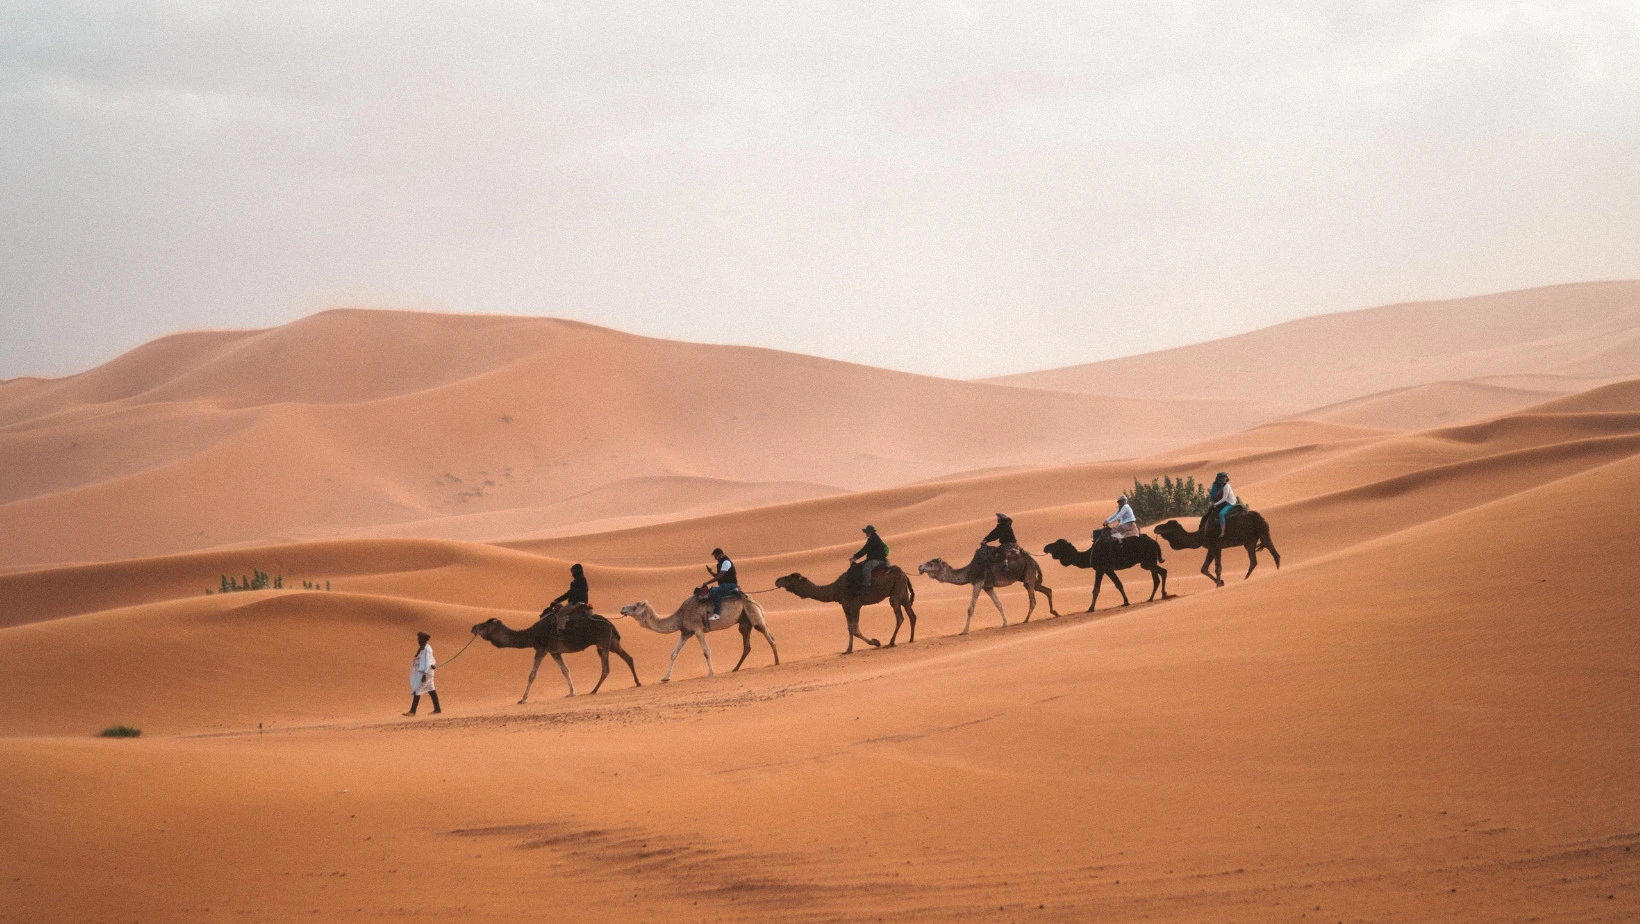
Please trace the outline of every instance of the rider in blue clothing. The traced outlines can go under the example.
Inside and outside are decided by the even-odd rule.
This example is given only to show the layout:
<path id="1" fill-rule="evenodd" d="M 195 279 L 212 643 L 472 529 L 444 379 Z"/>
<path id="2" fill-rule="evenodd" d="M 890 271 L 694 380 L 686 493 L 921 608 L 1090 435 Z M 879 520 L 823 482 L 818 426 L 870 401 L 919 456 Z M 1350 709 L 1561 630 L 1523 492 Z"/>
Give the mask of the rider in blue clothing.
<path id="1" fill-rule="evenodd" d="M 1238 500 L 1229 482 L 1229 476 L 1224 472 L 1218 472 L 1209 493 L 1210 514 L 1217 513 L 1218 532 L 1212 539 L 1224 536 L 1226 517 L 1237 504 Z"/>

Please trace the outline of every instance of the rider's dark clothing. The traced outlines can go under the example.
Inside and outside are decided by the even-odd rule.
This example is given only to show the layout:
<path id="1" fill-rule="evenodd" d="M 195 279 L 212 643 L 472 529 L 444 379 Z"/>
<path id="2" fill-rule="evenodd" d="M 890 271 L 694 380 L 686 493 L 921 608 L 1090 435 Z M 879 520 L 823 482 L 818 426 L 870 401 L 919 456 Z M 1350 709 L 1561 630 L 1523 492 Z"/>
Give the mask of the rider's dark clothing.
<path id="1" fill-rule="evenodd" d="M 589 604 L 589 589 L 588 584 L 584 576 L 573 576 L 569 589 L 549 603 L 549 607 L 562 603 L 569 604 Z"/>
<path id="2" fill-rule="evenodd" d="M 869 560 L 887 561 L 889 552 L 888 545 L 875 533 L 870 533 L 864 545 L 851 559 L 862 558 Z"/>
<path id="3" fill-rule="evenodd" d="M 983 538 L 982 544 L 996 541 L 1003 545 L 1018 544 L 1016 539 L 1011 520 L 1006 520 L 998 523 L 996 527 Z"/>

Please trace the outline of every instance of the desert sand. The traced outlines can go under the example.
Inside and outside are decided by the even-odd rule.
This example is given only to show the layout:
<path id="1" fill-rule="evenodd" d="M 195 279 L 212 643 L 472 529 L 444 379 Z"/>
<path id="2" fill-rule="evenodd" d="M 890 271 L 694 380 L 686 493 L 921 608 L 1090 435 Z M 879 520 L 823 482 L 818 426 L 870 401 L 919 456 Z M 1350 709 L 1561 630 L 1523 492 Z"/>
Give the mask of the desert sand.
<path id="1" fill-rule="evenodd" d="M 1194 349 L 1266 360 L 1267 378 L 1230 393 L 1197 378 L 1187 349 L 1007 382 L 952 382 L 746 348 L 660 342 L 558 321 L 341 310 L 269 331 L 178 334 L 71 379 L 0 383 L 0 625 L 9 694 L 0 703 L 0 921 L 451 920 L 1630 921 L 1640 916 L 1640 630 L 1635 627 L 1640 522 L 1640 283 L 1599 283 L 1321 317 Z M 968 591 L 916 576 L 916 640 L 846 656 L 842 611 L 766 589 L 790 571 L 830 581 L 874 522 L 907 572 L 934 555 L 962 562 L 1002 509 L 1030 552 L 1061 536 L 1081 545 L 1132 479 L 1223 470 L 1269 522 L 1283 561 L 1227 550 L 1224 589 L 1199 574 L 1201 551 L 1165 551 L 1172 598 L 1147 601 L 1151 582 L 1135 568 L 1087 614 L 1092 573 L 1040 559 L 1060 617 L 1003 588 L 1008 626 L 985 599 L 962 637 Z M 669 613 L 699 581 L 715 545 L 734 556 L 781 646 L 779 668 L 760 638 L 738 674 L 739 633 L 712 633 L 715 677 L 691 642 L 670 684 L 658 684 L 675 639 L 615 620 L 644 686 L 614 660 L 601 693 L 570 698 L 550 660 L 520 706 L 531 654 L 477 643 L 450 661 L 485 618 L 524 627 L 584 562 L 600 613 L 643 598 Z M 432 632 L 445 713 L 401 719 L 416 630 Z M 254 568 L 282 576 L 283 590 L 205 594 Z M 599 676 L 591 651 L 565 657 L 583 695 Z M 867 608 L 862 629 L 887 642 L 893 619 L 884 605 Z M 1126 388 L 1181 366 L 1176 390 Z M 119 722 L 144 730 L 136 740 L 94 736 Z M 730 391 L 732 419 L 702 410 Z M 1345 349 L 1361 369 L 1333 374 Z"/>

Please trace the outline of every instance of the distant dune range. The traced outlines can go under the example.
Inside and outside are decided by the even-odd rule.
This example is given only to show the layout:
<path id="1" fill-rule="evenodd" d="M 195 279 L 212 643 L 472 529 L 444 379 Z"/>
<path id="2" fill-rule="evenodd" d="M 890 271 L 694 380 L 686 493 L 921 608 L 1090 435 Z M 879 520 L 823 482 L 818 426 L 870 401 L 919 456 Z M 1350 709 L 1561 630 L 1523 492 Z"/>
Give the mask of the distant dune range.
<path id="1" fill-rule="evenodd" d="M 187 333 L 161 339 L 77 377 L 0 382 L 0 569 L 125 558 L 280 540 L 396 535 L 488 541 L 638 525 L 987 470 L 1027 468 L 1142 456 L 1286 416 L 1394 431 L 1470 422 L 1640 371 L 1640 283 L 1600 283 L 1315 317 L 1211 344 L 986 383 L 940 380 L 759 349 L 664 342 L 558 320 L 339 309 L 268 331 Z M 1493 383 L 1530 373 L 1529 386 Z"/>
<path id="2" fill-rule="evenodd" d="M 760 350 L 667 343 L 556 321 L 340 310 L 266 332 L 178 335 L 71 379 L 0 383 L 0 632 L 8 694 L 1 699 L 0 921 L 295 919 L 1084 921 L 1474 920 L 1625 921 L 1640 918 L 1639 674 L 1640 367 L 1631 367 L 1640 283 L 1604 283 L 1371 310 L 1290 324 L 1208 346 L 1041 374 L 1032 386 L 941 381 Z M 702 578 L 710 547 L 727 548 L 752 591 L 795 569 L 829 581 L 874 522 L 905 569 L 936 555 L 961 563 L 1003 509 L 1031 552 L 1060 536 L 1082 545 L 1132 478 L 1222 470 L 1270 521 L 1284 566 L 1228 550 L 1224 590 L 1198 574 L 1201 551 L 1165 551 L 1174 599 L 1145 605 L 1149 579 L 1124 571 L 1130 609 L 1108 583 L 1087 615 L 1092 573 L 1040 559 L 1062 618 L 1004 587 L 1009 629 L 983 597 L 970 636 L 960 637 L 969 591 L 916 577 L 917 642 L 845 656 L 842 612 L 777 591 L 758 595 L 781 649 L 779 668 L 760 638 L 738 675 L 739 634 L 711 633 L 716 678 L 690 642 L 670 686 L 657 684 L 676 639 L 616 620 L 644 687 L 617 660 L 602 693 L 570 699 L 551 660 L 520 707 L 529 654 L 477 643 L 451 663 L 477 621 L 527 625 L 582 561 L 601 613 L 642 598 L 669 612 Z M 433 632 L 446 715 L 401 720 L 414 632 Z M 1191 371 L 1155 395 L 1137 388 L 1218 349 L 1243 358 L 1249 385 L 1231 397 Z M 221 575 L 282 574 L 286 590 L 206 595 Z M 598 677 L 595 654 L 565 656 L 583 694 Z M 865 633 L 887 642 L 893 620 L 883 606 L 865 611 Z M 144 729 L 130 742 L 91 737 L 116 722 Z M 1109 392 L 1064 392 L 1072 371 Z"/>
<path id="3" fill-rule="evenodd" d="M 1137 455 L 1205 435 L 1232 431 L 1268 416 L 1270 409 L 1237 401 L 1155 401 L 1040 392 L 923 377 L 759 349 L 664 342 L 556 320 L 334 310 L 271 331 L 170 336 L 79 376 L 48 382 L 17 380 L 0 385 L 1 565 L 104 560 L 265 540 L 346 535 L 362 530 L 491 539 L 558 530 L 571 523 L 678 515 L 691 508 L 657 501 L 656 479 L 692 479 L 696 505 L 725 509 L 890 485 L 980 468 L 1031 466 Z"/>

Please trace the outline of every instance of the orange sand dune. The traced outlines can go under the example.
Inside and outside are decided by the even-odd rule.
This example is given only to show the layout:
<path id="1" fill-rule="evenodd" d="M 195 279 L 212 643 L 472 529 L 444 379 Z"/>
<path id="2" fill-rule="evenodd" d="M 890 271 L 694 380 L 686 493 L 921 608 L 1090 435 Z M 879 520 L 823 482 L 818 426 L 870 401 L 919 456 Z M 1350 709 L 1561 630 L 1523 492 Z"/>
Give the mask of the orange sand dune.
<path id="1" fill-rule="evenodd" d="M 668 640 L 622 623 L 647 684 L 635 690 L 619 665 L 601 695 L 567 701 L 549 663 L 532 706 L 512 705 L 529 658 L 476 645 L 441 674 L 446 716 L 398 721 L 411 631 L 429 625 L 446 660 L 466 624 L 496 611 L 492 603 L 427 602 L 441 592 L 493 598 L 563 560 L 454 543 L 357 540 L 291 550 L 366 565 L 376 546 L 396 556 L 349 593 L 204 595 L 4 627 L 14 692 L 1 708 L 0 781 L 19 803 L 0 816 L 0 920 L 422 917 L 455 920 L 1207 920 L 1628 921 L 1640 914 L 1640 791 L 1628 783 L 1640 746 L 1640 638 L 1628 611 L 1640 585 L 1629 549 L 1640 536 L 1640 446 L 1606 414 L 1534 415 L 1420 437 L 1470 449 L 1470 458 L 1316 494 L 1272 471 L 1258 484 L 1287 557 L 1283 569 L 1208 591 L 1190 553 L 1171 553 L 1180 599 L 954 637 L 965 599 L 917 579 L 923 614 L 917 643 L 842 658 L 835 611 L 770 605 L 785 664 L 775 669 L 760 641 L 742 674 L 702 679 L 693 648 L 676 684 L 658 686 Z M 905 488 L 899 521 L 942 543 L 973 532 L 942 498 Z M 685 578 L 699 566 L 594 566 L 595 594 L 625 596 Z M 842 503 L 825 498 L 719 518 L 712 528 L 805 532 L 794 511 Z M 636 548 L 668 548 L 690 528 L 675 522 L 622 533 Z M 1084 502 L 1061 492 L 1029 527 L 1088 518 Z M 988 490 L 1023 491 L 1018 472 L 957 482 L 971 505 Z M 87 738 L 93 725 L 147 721 L 152 732 L 132 742 Z M 1270 456 L 1325 470 L 1345 454 Z M 783 560 L 837 560 L 794 539 Z M 712 639 L 722 669 L 739 653 L 733 634 Z M 1049 582 L 1073 587 L 1083 576 L 1048 565 Z M 583 690 L 595 659 L 569 656 Z"/>
<path id="2" fill-rule="evenodd" d="M 1557 392 L 1505 387 L 1472 382 L 1436 382 L 1370 395 L 1299 413 L 1294 417 L 1366 427 L 1401 430 L 1420 430 L 1440 426 L 1456 425 L 1496 416 L 1530 406 L 1557 397 Z"/>
<path id="3" fill-rule="evenodd" d="M 798 569 L 824 582 L 834 576 L 860 541 L 857 524 L 874 518 L 906 568 L 939 555 L 961 564 L 991 522 L 987 510 L 1000 506 L 1013 512 L 1022 538 L 1033 551 L 1057 536 L 1085 544 L 1088 529 L 1109 510 L 1109 502 L 1083 492 L 1091 484 L 1112 495 L 1132 478 L 1129 462 L 987 476 L 838 496 L 601 534 L 513 543 L 509 547 L 427 540 L 351 540 L 258 547 L 0 575 L 0 596 L 13 604 L 4 624 L 40 633 L 14 643 L 39 649 L 18 674 L 27 683 L 86 671 L 83 663 L 58 661 L 53 642 L 113 619 L 119 624 L 158 618 L 166 601 L 219 621 L 220 645 L 233 646 L 233 614 L 254 603 L 256 613 L 282 614 L 286 599 L 305 614 L 366 599 L 381 607 L 406 607 L 430 619 L 429 604 L 457 607 L 462 615 L 435 622 L 442 636 L 461 638 L 472 608 L 500 613 L 521 626 L 566 583 L 569 560 L 586 562 L 599 608 L 612 615 L 625 602 L 645 598 L 668 610 L 704 577 L 705 552 L 716 543 L 732 550 L 750 588 L 768 588 L 776 576 Z M 1334 553 L 1426 520 L 1443 517 L 1640 453 L 1640 414 L 1530 413 L 1467 427 L 1383 438 L 1362 447 L 1359 431 L 1319 425 L 1278 425 L 1253 431 L 1260 448 L 1281 431 L 1307 441 L 1330 428 L 1342 449 L 1264 453 L 1236 469 L 1242 489 L 1270 519 L 1278 548 L 1301 559 Z M 821 657 L 845 642 L 837 609 L 776 594 L 759 598 L 775 618 L 787 658 Z M 158 728 L 187 729 L 189 720 L 221 719 L 199 703 L 197 687 L 164 685 L 168 692 L 143 697 L 139 686 L 125 692 L 158 710 L 140 717 Z M 969 592 L 919 580 L 919 597 L 933 607 L 922 622 L 922 633 L 949 633 L 962 625 L 954 608 Z M 259 568 L 283 576 L 288 591 L 205 597 L 221 575 L 246 575 Z M 1092 574 L 1043 561 L 1062 612 L 1083 607 Z M 1195 573 L 1201 552 L 1169 552 L 1173 590 L 1196 593 L 1207 586 Z M 663 662 L 670 642 L 626 624 L 629 647 L 648 664 Z M 379 676 L 398 654 L 376 651 L 347 669 L 350 675 Z M 28 725 L 1 730 L 66 731 L 59 717 L 31 716 Z M 893 627 L 880 607 L 866 621 L 868 631 L 886 636 Z M 295 593 L 302 581 L 331 582 L 336 595 Z M 1003 591 L 1007 607 L 1019 619 L 1023 594 L 1016 588 Z M 370 709 L 336 700 L 338 718 Z M 1136 571 L 1127 573 L 1143 600 L 1149 583 Z M 1243 552 L 1229 553 L 1232 575 L 1245 568 Z M 989 604 L 980 609 L 980 625 L 997 624 Z M 704 665 L 689 659 L 681 676 L 698 675 Z"/>
<path id="4" fill-rule="evenodd" d="M 765 350 L 666 342 L 555 320 L 334 310 L 270 331 L 169 337 L 80 376 L 6 389 L 0 399 L 0 459 L 10 471 L 0 502 L 0 566 L 110 560 L 289 538 L 389 533 L 487 538 L 558 533 L 576 523 L 654 520 L 653 493 L 617 487 L 670 478 L 739 482 L 752 488 L 721 491 L 686 512 L 736 509 L 777 499 L 765 485 L 818 484 L 857 491 L 994 466 L 1032 466 L 1135 455 L 1244 426 L 1271 413 L 1252 403 L 1103 398 L 934 379 Z M 595 504 L 575 502 L 602 491 Z"/>
<path id="5" fill-rule="evenodd" d="M 1170 398 L 1234 397 L 1245 400 L 1289 403 L 1289 413 L 1409 386 L 1494 376 L 1564 376 L 1582 380 L 1551 391 L 1590 387 L 1603 377 L 1640 375 L 1640 280 L 1556 286 L 1446 301 L 1408 303 L 1306 318 L 1213 342 L 1091 364 L 997 378 L 994 382 L 1085 393 Z M 1543 388 L 1548 379 L 1516 387 Z"/>
<path id="6" fill-rule="evenodd" d="M 1640 918 L 1639 633 L 1631 613 L 1640 585 L 1640 378 L 1605 383 L 1630 357 L 1640 283 L 1610 283 L 1361 312 L 1248 334 L 1235 362 L 1269 349 L 1241 404 L 1199 401 L 1186 374 L 1161 398 L 1115 398 L 916 377 L 759 350 L 666 343 L 560 321 L 345 311 L 266 331 L 167 337 L 80 377 L 0 382 L 0 647 L 8 654 L 0 726 L 0 922 L 248 919 L 993 921 L 1627 921 Z M 875 522 L 905 570 L 935 555 L 962 563 L 1001 509 L 1031 552 L 1060 536 L 1081 544 L 1132 480 L 1224 470 L 1268 520 L 1283 563 L 1229 549 L 1223 590 L 1200 574 L 1201 550 L 1165 551 L 1172 598 L 1146 603 L 1151 581 L 1133 569 L 1086 614 L 1094 574 L 1039 558 L 1060 618 L 1013 586 L 999 589 L 1009 626 L 983 598 L 964 637 L 970 590 L 915 576 L 916 640 L 845 656 L 841 610 L 767 589 L 785 572 L 830 580 Z M 532 653 L 467 643 L 471 625 L 491 617 L 525 627 L 583 562 L 600 612 L 645 598 L 667 613 L 702 579 L 712 546 L 727 548 L 765 611 L 783 662 L 757 637 L 741 672 L 734 628 L 709 635 L 717 677 L 692 641 L 661 686 L 676 639 L 615 619 L 643 686 L 617 658 L 599 695 L 571 698 L 550 659 L 519 706 Z M 401 720 L 415 631 L 433 633 L 445 714 Z M 1103 382 L 1174 367 L 1179 354 L 1102 366 Z M 280 590 L 206 594 L 257 569 L 282 577 Z M 595 653 L 565 657 L 582 695 L 598 680 Z M 861 629 L 886 643 L 896 626 L 883 605 L 865 611 Z M 135 741 L 92 737 L 116 722 L 143 728 Z M 1332 366 L 1347 345 L 1363 367 Z M 1603 387 L 1539 399 L 1586 380 Z"/>

